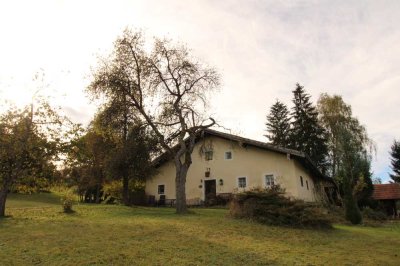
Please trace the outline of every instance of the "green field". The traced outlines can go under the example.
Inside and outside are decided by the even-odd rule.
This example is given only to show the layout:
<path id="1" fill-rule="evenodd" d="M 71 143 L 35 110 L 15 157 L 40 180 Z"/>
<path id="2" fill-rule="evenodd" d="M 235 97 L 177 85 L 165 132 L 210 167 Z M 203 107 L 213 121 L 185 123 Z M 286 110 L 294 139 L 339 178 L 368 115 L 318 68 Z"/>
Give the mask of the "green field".
<path id="1" fill-rule="evenodd" d="M 99 265 L 269 265 L 283 264 L 296 265 L 400 265 L 400 223 L 393 223 L 380 227 L 372 227 L 336 225 L 334 229 L 326 231 L 293 229 L 261 225 L 242 220 L 235 220 L 227 217 L 227 209 L 193 209 L 193 214 L 182 216 L 174 215 L 174 210 L 169 208 L 153 208 L 82 204 L 73 206 L 77 213 L 68 215 L 62 213 L 59 198 L 52 194 L 29 195 L 12 195 L 7 205 L 7 213 L 13 217 L 0 219 L 0 265 Z"/>

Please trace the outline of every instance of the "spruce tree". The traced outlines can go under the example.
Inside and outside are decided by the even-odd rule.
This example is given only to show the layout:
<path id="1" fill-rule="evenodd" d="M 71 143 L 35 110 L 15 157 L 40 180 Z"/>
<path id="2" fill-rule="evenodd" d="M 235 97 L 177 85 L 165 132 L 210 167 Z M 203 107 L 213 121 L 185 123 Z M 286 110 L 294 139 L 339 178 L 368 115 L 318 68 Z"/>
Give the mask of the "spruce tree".
<path id="1" fill-rule="evenodd" d="M 318 112 L 310 100 L 310 95 L 305 92 L 304 87 L 297 83 L 296 88 L 293 92 L 293 100 L 294 106 L 291 113 L 292 117 L 290 140 L 290 148 L 296 149 L 305 153 L 313 160 L 322 171 L 324 171 L 326 166 L 327 144 L 325 129 L 318 123 Z"/>
<path id="2" fill-rule="evenodd" d="M 289 143 L 290 127 L 290 121 L 289 112 L 287 106 L 278 100 L 277 100 L 275 104 L 271 106 L 270 112 L 267 117 L 266 128 L 267 134 L 265 135 L 269 140 L 270 144 L 277 145 L 283 147 L 287 147 Z"/>
<path id="3" fill-rule="evenodd" d="M 394 173 L 390 175 L 391 179 L 395 182 L 400 183 L 400 141 L 393 140 L 395 141 L 391 147 L 391 151 L 390 154 L 392 158 L 391 159 L 391 167 Z"/>

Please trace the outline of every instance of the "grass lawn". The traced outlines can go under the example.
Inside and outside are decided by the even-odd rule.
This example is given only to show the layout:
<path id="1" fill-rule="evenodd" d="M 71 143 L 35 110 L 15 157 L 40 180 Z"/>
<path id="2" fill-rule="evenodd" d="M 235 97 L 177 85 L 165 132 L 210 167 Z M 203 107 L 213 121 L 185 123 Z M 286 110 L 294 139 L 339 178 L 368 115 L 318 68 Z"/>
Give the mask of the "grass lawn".
<path id="1" fill-rule="evenodd" d="M 7 214 L 13 216 L 0 220 L 0 265 L 30 265 L 34 264 L 55 265 L 92 265 L 96 264 L 113 265 L 261 265 L 269 264 L 324 265 L 400 265 L 400 223 L 394 223 L 381 227 L 348 226 L 338 225 L 332 230 L 325 231 L 292 229 L 261 225 L 242 220 L 235 220 L 227 217 L 227 209 L 193 209 L 193 214 L 178 217 L 171 208 L 153 208 L 82 204 L 73 206 L 77 213 L 68 215 L 62 213 L 59 199 L 50 193 L 30 196 L 12 195 L 7 204 Z"/>

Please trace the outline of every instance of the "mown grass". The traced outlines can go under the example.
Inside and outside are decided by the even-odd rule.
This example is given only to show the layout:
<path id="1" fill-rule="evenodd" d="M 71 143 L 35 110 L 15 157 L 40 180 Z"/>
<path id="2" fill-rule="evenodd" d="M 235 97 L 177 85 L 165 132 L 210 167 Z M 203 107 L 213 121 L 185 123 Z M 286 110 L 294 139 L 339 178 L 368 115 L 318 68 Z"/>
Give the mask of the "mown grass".
<path id="1" fill-rule="evenodd" d="M 337 225 L 333 230 L 305 230 L 266 226 L 242 220 L 235 220 L 228 217 L 225 209 L 193 209 L 193 214 L 177 216 L 171 208 L 153 208 L 100 205 L 74 205 L 76 213 L 67 215 L 61 212 L 61 206 L 58 198 L 51 194 L 26 196 L 12 196 L 7 205 L 10 218 L 0 219 L 0 265 L 30 265 L 34 264 L 49 265 L 224 265 L 266 265 L 270 264 L 309 265 L 400 265 L 400 224 L 395 223 L 381 227 L 373 227 Z"/>

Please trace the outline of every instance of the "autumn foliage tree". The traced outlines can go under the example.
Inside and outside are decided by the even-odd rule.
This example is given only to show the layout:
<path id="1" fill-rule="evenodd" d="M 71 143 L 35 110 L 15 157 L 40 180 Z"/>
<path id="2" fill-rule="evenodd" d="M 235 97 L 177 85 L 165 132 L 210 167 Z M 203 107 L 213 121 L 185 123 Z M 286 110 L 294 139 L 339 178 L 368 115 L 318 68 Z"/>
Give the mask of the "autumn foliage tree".
<path id="1" fill-rule="evenodd" d="M 46 173 L 46 169 L 54 168 L 54 163 L 59 153 L 63 149 L 63 144 L 61 139 L 60 130 L 63 120 L 46 102 L 41 101 L 40 103 L 34 106 L 33 104 L 21 109 L 10 108 L 7 112 L 0 115 L 0 217 L 4 217 L 6 200 L 11 187 L 21 182 L 28 177 L 39 177 Z"/>
<path id="2" fill-rule="evenodd" d="M 78 192 L 85 201 L 90 202 L 100 203 L 102 186 L 106 178 L 106 165 L 110 150 L 114 147 L 113 143 L 110 138 L 100 132 L 91 126 L 90 126 L 88 130 L 81 136 L 71 141 L 66 166 L 69 172 L 69 176 L 78 187 Z"/>
<path id="3" fill-rule="evenodd" d="M 374 147 L 371 139 L 369 138 L 365 127 L 361 125 L 358 119 L 353 116 L 351 106 L 345 103 L 341 96 L 335 95 L 322 94 L 318 102 L 319 118 L 320 122 L 326 130 L 328 139 L 328 159 L 329 163 L 328 172 L 337 182 L 341 190 L 347 219 L 355 224 L 361 223 L 362 218 L 358 204 L 368 200 L 371 196 L 373 191 L 371 167 L 371 154 Z"/>
<path id="4" fill-rule="evenodd" d="M 170 41 L 165 39 L 155 39 L 152 51 L 148 52 L 145 48 L 145 38 L 141 32 L 133 32 L 127 29 L 122 36 L 118 38 L 114 44 L 114 52 L 108 57 L 103 59 L 94 74 L 92 82 L 88 88 L 88 92 L 93 95 L 99 97 L 103 96 L 108 102 L 121 98 L 128 108 L 136 112 L 138 118 L 154 132 L 157 141 L 167 155 L 173 160 L 176 170 L 175 182 L 176 194 L 176 208 L 178 214 L 187 212 L 185 187 L 187 173 L 192 162 L 192 153 L 195 145 L 195 141 L 201 131 L 215 124 L 215 120 L 207 116 L 208 97 L 211 91 L 219 85 L 219 75 L 214 69 L 207 66 L 191 56 L 188 49 L 182 45 L 174 44 Z"/>
<path id="5" fill-rule="evenodd" d="M 141 182 L 152 173 L 153 168 L 151 165 L 151 154 L 156 151 L 158 146 L 154 139 L 154 134 L 128 113 L 124 111 L 124 107 L 113 102 L 111 106 L 107 105 L 101 108 L 90 123 L 87 129 L 80 128 L 80 132 L 70 143 L 68 151 L 68 159 L 66 162 L 66 174 L 69 181 L 70 185 L 76 185 L 82 201 L 100 203 L 104 195 L 104 185 L 114 182 L 121 182 L 122 193 L 118 196 L 125 205 L 131 205 L 130 192 L 130 183 Z"/>

